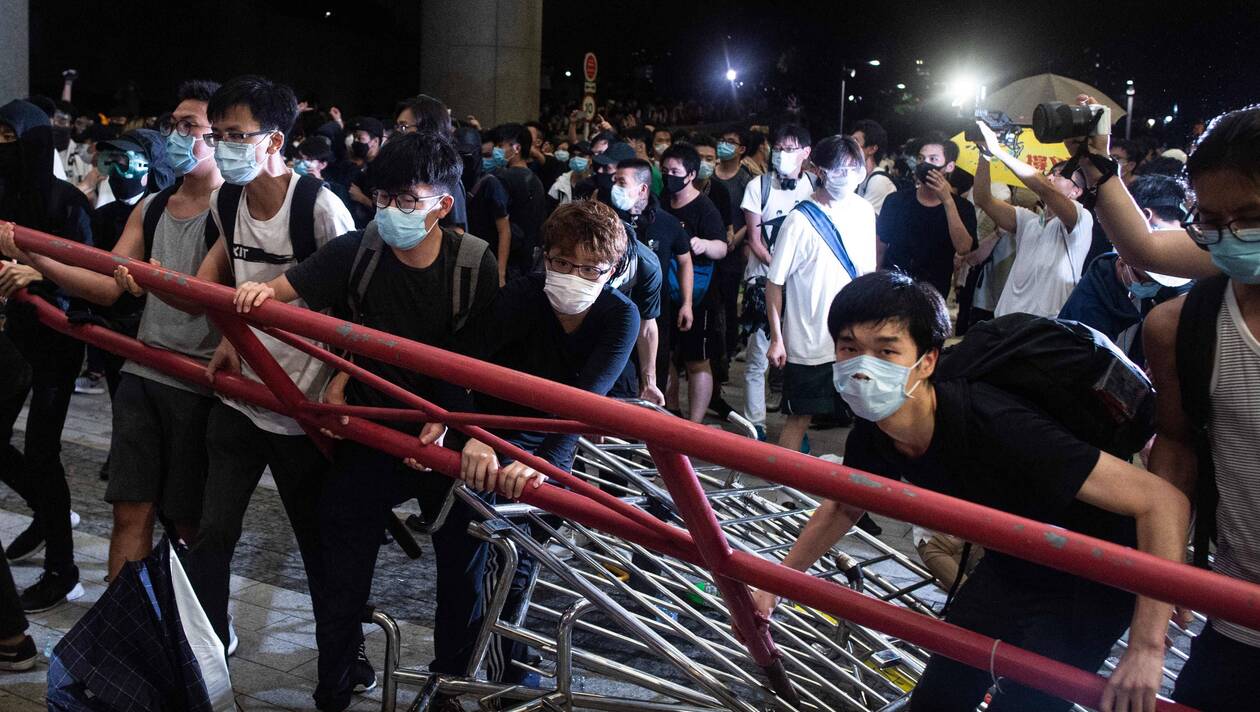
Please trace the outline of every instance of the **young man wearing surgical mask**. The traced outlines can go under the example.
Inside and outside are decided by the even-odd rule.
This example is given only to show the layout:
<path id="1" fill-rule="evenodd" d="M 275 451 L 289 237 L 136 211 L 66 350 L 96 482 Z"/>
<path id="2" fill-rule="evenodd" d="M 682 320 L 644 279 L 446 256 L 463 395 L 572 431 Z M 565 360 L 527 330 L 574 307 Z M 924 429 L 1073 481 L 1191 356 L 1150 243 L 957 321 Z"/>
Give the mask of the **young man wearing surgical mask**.
<path id="1" fill-rule="evenodd" d="M 560 175 L 551 186 L 548 191 L 548 196 L 557 207 L 567 203 L 574 199 L 575 187 L 590 177 L 593 164 L 589 144 L 580 141 L 573 144 L 566 150 L 557 150 L 556 155 L 557 159 L 564 154 L 568 170 Z"/>
<path id="2" fill-rule="evenodd" d="M 528 166 L 529 153 L 533 144 L 533 134 L 521 124 L 503 124 L 491 132 L 495 143 L 491 153 L 495 176 L 503 183 L 509 197 L 508 211 L 513 235 L 507 270 L 507 279 L 530 272 L 534 268 L 541 226 L 547 211 L 546 191 L 538 177 Z"/>
<path id="3" fill-rule="evenodd" d="M 1101 254 L 1092 262 L 1059 313 L 1059 318 L 1082 322 L 1104 333 L 1140 367 L 1146 362 L 1141 340 L 1142 320 L 1156 306 L 1189 290 L 1191 279 L 1148 272 L 1131 266 L 1115 252 Z M 1180 182 L 1166 176 L 1151 175 L 1138 177 L 1127 185 L 1152 230 L 1177 229 L 1186 217 L 1186 193 Z"/>
<path id="4" fill-rule="evenodd" d="M 915 158 L 915 187 L 901 190 L 886 196 L 878 214 L 877 225 L 882 269 L 899 269 L 917 280 L 929 282 L 944 296 L 948 296 L 954 270 L 955 255 L 965 255 L 976 249 L 977 218 L 974 208 L 964 199 L 954 194 L 947 177 L 954 169 L 960 148 L 940 134 L 933 134 L 910 144 Z M 977 181 L 976 196 L 982 192 Z"/>
<path id="5" fill-rule="evenodd" d="M 608 284 L 625 264 L 628 240 L 621 218 L 608 206 L 594 200 L 577 200 L 558 208 L 542 227 L 545 272 L 510 281 L 474 331 L 470 324 L 468 344 L 478 346 L 488 360 L 521 372 L 605 396 L 625 368 L 639 331 L 639 313 L 628 297 Z M 472 489 L 517 498 L 526 487 L 536 487 L 546 478 L 521 462 L 503 463 L 489 446 L 474 439 L 463 448 L 462 479 Z M 566 471 L 572 467 L 578 435 L 511 431 L 500 434 L 511 442 Z M 488 671 L 491 679 L 507 682 L 522 682 L 526 673 L 509 661 L 524 659 L 524 645 L 504 639 L 502 653 L 488 656 Z M 479 411 L 514 416 L 546 416 L 528 407 L 478 394 Z M 510 618 L 520 610 L 532 560 L 523 554 L 504 614 Z"/>
<path id="6" fill-rule="evenodd" d="M 772 170 L 747 184 L 741 203 L 747 229 L 747 263 L 743 275 L 746 291 L 746 304 L 755 301 L 747 299 L 748 290 L 764 290 L 776 234 L 781 224 L 796 205 L 810 196 L 814 190 L 813 177 L 803 169 L 810 156 L 810 133 L 804 126 L 785 124 L 776 129 L 771 144 L 773 148 L 771 155 Z M 749 336 L 746 354 L 745 386 L 746 396 L 744 415 L 758 430 L 759 437 L 765 438 L 766 409 L 765 394 L 769 337 L 765 314 L 758 312 L 751 321 L 757 322 Z M 744 321 L 750 321 L 747 306 Z"/>
<path id="7" fill-rule="evenodd" d="M 832 300 L 826 326 L 835 343 L 834 386 L 859 419 L 846 441 L 844 465 L 1127 546 L 1175 562 L 1183 560 L 1189 514 L 1187 498 L 1165 480 L 1082 441 L 1043 410 L 988 383 L 961 379 L 939 382 L 932 379 L 951 324 L 944 300 L 932 286 L 891 271 L 879 271 L 854 279 Z M 1009 555 L 988 549 L 952 603 L 945 621 L 1093 673 L 1099 669 L 1127 628 L 1129 645 L 1103 691 L 1101 710 L 1152 710 L 1161 681 L 1165 636 L 1172 606 Z M 994 682 L 990 672 L 933 655 L 915 690 L 909 710 L 974 710 Z M 862 514 L 859 508 L 831 500 L 820 505 L 782 564 L 805 572 L 832 548 Z M 994 695 L 989 709 L 1028 712 L 1066 712 L 1072 704 L 1007 680 Z M 779 602 L 773 594 L 758 591 L 753 597 L 758 609 L 768 615 Z"/>
<path id="8" fill-rule="evenodd" d="M 438 223 L 451 208 L 462 161 L 448 137 L 432 132 L 411 132 L 391 138 L 374 162 L 376 217 L 365 230 L 338 236 L 314 255 L 268 283 L 248 282 L 237 287 L 237 309 L 246 313 L 269 299 L 291 302 L 301 299 L 313 310 L 345 305 L 360 288 L 363 296 L 353 296 L 358 321 L 363 325 L 443 349 L 457 350 L 463 323 L 480 318 L 498 293 L 498 273 L 493 252 L 483 239 L 441 228 Z M 357 673 L 361 613 L 368 600 L 381 533 L 391 508 L 416 495 L 429 521 L 437 519 L 452 481 L 431 471 L 417 475 L 392 456 L 351 441 L 339 441 L 320 501 L 319 532 L 329 596 L 316 611 L 316 634 L 320 652 L 319 683 L 314 697 L 321 710 L 339 710 L 348 705 Z M 480 622 L 475 606 L 481 594 L 486 545 L 466 532 L 474 512 L 458 500 L 433 538 L 438 576 L 433 673 L 459 674 L 465 671 Z M 393 365 L 356 357 L 358 365 L 452 412 L 469 412 L 474 406 L 467 390 Z M 400 409 L 405 405 L 341 373 L 328 385 L 325 402 Z M 469 302 L 453 314 L 460 252 L 475 248 L 481 255 Z M 393 427 L 418 436 L 427 445 L 437 442 L 445 429 L 439 424 L 393 423 Z M 364 289 L 354 281 L 366 265 L 364 249 L 372 249 L 380 256 Z M 445 446 L 459 449 L 464 440 L 457 432 L 445 435 Z"/>
<path id="9" fill-rule="evenodd" d="M 854 191 L 866 176 L 861 149 L 851 136 L 831 136 L 816 144 L 810 157 L 818 186 L 808 201 L 833 228 L 841 246 L 840 256 L 799 205 L 787 218 L 780 229 L 765 290 L 770 332 L 768 359 L 772 366 L 785 369 L 781 410 L 787 417 L 778 445 L 793 450 L 799 449 L 813 416 L 842 415 L 836 411 L 838 393 L 832 388 L 833 345 L 825 328 L 827 312 L 835 295 L 853 279 L 841 257 L 846 257 L 858 276 L 876 270 L 875 214 L 872 206 Z"/>
<path id="10" fill-rule="evenodd" d="M 274 279 L 324 244 L 353 229 L 353 221 L 343 203 L 330 190 L 316 184 L 308 194 L 311 179 L 298 177 L 287 168 L 283 156 L 285 133 L 297 116 L 297 100 L 289 87 L 252 74 L 231 79 L 212 94 L 206 111 L 212 127 L 203 134 L 225 183 L 210 196 L 211 216 L 221 237 L 209 251 L 196 274 L 199 279 L 231 286 Z M 242 528 L 245 509 L 264 469 L 270 468 L 296 536 L 316 607 L 322 606 L 324 591 L 316 515 L 318 491 L 328 465 L 323 455 L 295 420 L 262 408 L 223 398 L 212 407 L 206 426 L 208 471 L 198 536 L 190 551 L 189 575 L 204 609 L 225 646 L 229 642 L 227 604 L 231 559 Z M 313 401 L 321 397 L 332 372 L 323 362 L 267 336 L 258 337 L 300 391 Z M 217 370 L 242 371 L 245 377 L 258 380 L 251 369 L 243 369 L 232 343 L 222 340 L 207 366 L 207 377 L 212 380 Z M 311 232 L 295 234 L 290 226 L 304 222 Z M 291 212 L 310 211 L 291 221 Z M 229 249 L 225 224 L 232 230 Z M 299 190 L 310 202 L 298 201 Z M 226 207 L 236 198 L 235 210 Z"/>
<path id="11" fill-rule="evenodd" d="M 150 552 L 158 511 L 186 542 L 195 541 L 207 469 L 205 442 L 207 416 L 215 400 L 208 388 L 177 379 L 135 362 L 126 362 L 113 397 L 113 419 L 106 500 L 113 505 L 113 518 L 107 574 L 113 578 L 126 561 L 143 560 Z M 145 196 L 130 213 L 112 251 L 120 257 L 153 262 L 178 272 L 194 274 L 207 253 L 207 240 L 216 238 L 217 231 L 209 215 L 211 193 L 223 183 L 212 151 L 201 137 L 210 130 L 206 104 L 219 85 L 211 81 L 193 80 L 182 83 L 177 92 L 179 103 L 160 128 L 165 144 L 165 161 L 180 179 L 178 187 L 164 192 L 165 206 L 154 222 L 151 247 L 146 245 L 145 223 L 157 206 L 157 195 Z M 204 316 L 192 316 L 157 299 L 146 299 L 136 334 L 141 342 L 205 361 L 210 359 L 220 338 Z M 135 300 L 144 293 L 123 265 L 111 277 L 31 254 L 31 263 L 68 292 L 98 305 L 111 306 L 123 299 Z M 100 145 L 122 147 L 122 140 Z M 153 457 L 154 451 L 167 454 L 162 458 Z"/>

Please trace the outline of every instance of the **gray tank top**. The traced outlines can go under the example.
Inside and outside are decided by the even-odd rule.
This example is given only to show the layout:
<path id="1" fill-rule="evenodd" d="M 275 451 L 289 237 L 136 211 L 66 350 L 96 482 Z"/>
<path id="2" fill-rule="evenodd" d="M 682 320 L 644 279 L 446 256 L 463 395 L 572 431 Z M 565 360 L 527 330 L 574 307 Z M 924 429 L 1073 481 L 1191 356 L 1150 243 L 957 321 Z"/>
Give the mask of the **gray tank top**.
<path id="1" fill-rule="evenodd" d="M 1218 488 L 1221 494 L 1217 510 L 1217 548 L 1212 567 L 1217 573 L 1260 584 L 1260 449 L 1255 446 L 1260 437 L 1260 408 L 1256 404 L 1256 394 L 1260 387 L 1260 344 L 1245 323 L 1231 283 L 1218 317 L 1217 326 L 1216 362 L 1211 385 L 1211 446 Z M 1214 618 L 1212 624 L 1222 635 L 1254 647 L 1260 647 L 1260 631 Z"/>
<path id="2" fill-rule="evenodd" d="M 183 354 L 201 360 L 209 360 L 220 340 L 218 332 L 212 328 L 205 316 L 192 316 L 150 295 L 146 302 L 138 330 L 138 340 L 150 346 Z M 208 210 L 189 219 L 176 219 L 167 211 L 161 216 L 156 227 L 151 256 L 159 261 L 163 267 L 188 274 L 195 274 L 207 252 L 205 244 L 205 221 L 210 218 Z M 122 371 L 187 391 L 209 395 L 209 389 L 171 377 L 145 365 L 128 360 Z M 152 203 L 152 195 L 142 202 L 141 209 L 147 213 Z"/>

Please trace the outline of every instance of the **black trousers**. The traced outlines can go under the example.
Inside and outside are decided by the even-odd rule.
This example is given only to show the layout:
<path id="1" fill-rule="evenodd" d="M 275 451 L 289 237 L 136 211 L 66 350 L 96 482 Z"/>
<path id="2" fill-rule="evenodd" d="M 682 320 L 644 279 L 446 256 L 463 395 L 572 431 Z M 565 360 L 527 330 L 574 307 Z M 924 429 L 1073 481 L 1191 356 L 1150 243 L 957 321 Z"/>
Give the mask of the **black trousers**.
<path id="1" fill-rule="evenodd" d="M 323 608 L 316 608 L 316 637 L 319 650 L 318 683 L 314 697 L 320 710 L 342 710 L 350 703 L 351 689 L 348 675 L 362 637 L 361 621 L 369 599 L 381 537 L 393 507 L 413 497 L 418 499 L 427 521 L 435 521 L 455 481 L 436 473 L 419 473 L 404 466 L 398 458 L 350 441 L 339 442 L 333 467 L 325 483 L 318 511 L 324 572 L 328 591 Z M 465 675 L 484 615 L 484 582 L 488 545 L 467 533 L 475 512 L 460 500 L 455 501 L 443 525 L 432 536 L 436 568 L 436 606 L 434 628 L 435 657 L 428 667 L 434 672 Z"/>
<path id="2" fill-rule="evenodd" d="M 69 518 L 70 494 L 61 457 L 61 436 L 74 386 L 84 355 L 84 343 L 44 327 L 27 314 L 11 315 L 6 328 L 8 335 L 20 355 L 31 367 L 30 401 L 23 451 L 12 445 L 13 428 L 26 398 L 26 392 L 11 394 L 0 405 L 0 479 L 13 489 L 33 511 L 34 525 L 41 528 L 46 544 L 44 567 L 46 571 L 69 572 L 73 567 L 73 544 Z"/>
<path id="3" fill-rule="evenodd" d="M 1130 622 L 1135 599 L 1134 595 L 1085 580 L 1054 572 L 1033 576 L 1012 575 L 998 555 L 986 555 L 960 590 L 946 618 L 948 622 L 1093 673 L 1097 671 Z M 973 712 L 992 683 L 991 673 L 934 654 L 914 692 L 910 706 L 911 712 Z M 1057 712 L 1069 710 L 1071 703 L 1004 679 L 999 694 L 995 695 L 988 712 Z"/>
<path id="4" fill-rule="evenodd" d="M 279 435 L 260 430 L 243 412 L 217 401 L 208 415 L 206 439 L 208 466 L 198 536 L 186 559 L 189 579 L 215 631 L 226 646 L 228 641 L 228 607 L 231 561 L 242 532 L 244 515 L 264 469 L 270 467 L 277 489 L 295 536 L 307 576 L 314 611 L 319 616 L 327 589 L 324 583 L 317 512 L 318 499 L 329 465 L 328 461 L 308 437 Z"/>
<path id="5" fill-rule="evenodd" d="M 1254 708 L 1256 701 L 1255 675 L 1260 668 L 1260 648 L 1247 645 L 1220 634 L 1209 622 L 1202 633 L 1192 641 L 1189 659 L 1179 674 L 1172 698 L 1182 704 L 1196 708 L 1204 712 L 1228 712 Z"/>
<path id="6" fill-rule="evenodd" d="M 9 422 L 10 433 L 9 414 L 15 407 L 19 412 L 30 385 L 30 368 L 4 332 L 0 332 L 0 423 Z M 6 557 L 2 554 L 4 546 L 0 542 L 0 638 L 8 638 L 24 632 L 28 626 Z M 11 447 L 6 436 L 4 448 L 0 450 L 0 469 L 23 466 L 22 454 Z"/>

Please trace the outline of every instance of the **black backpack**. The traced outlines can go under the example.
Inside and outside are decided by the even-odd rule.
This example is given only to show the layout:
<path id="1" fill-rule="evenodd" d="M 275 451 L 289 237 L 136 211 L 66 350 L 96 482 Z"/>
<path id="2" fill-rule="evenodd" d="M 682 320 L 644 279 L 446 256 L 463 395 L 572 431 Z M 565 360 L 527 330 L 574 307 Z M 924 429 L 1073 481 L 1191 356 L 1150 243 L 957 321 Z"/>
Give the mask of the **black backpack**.
<path id="1" fill-rule="evenodd" d="M 324 183 L 314 176 L 304 175 L 297 178 L 298 182 L 290 205 L 289 230 L 295 261 L 301 262 L 316 252 L 317 248 L 314 231 L 314 208 Z M 229 258 L 233 259 L 235 254 L 234 231 L 240 201 L 245 187 L 224 182 L 218 191 L 217 208 Z"/>
<path id="2" fill-rule="evenodd" d="M 1210 543 L 1216 539 L 1216 509 L 1219 498 L 1209 432 L 1211 413 L 1210 383 L 1215 367 L 1217 335 L 1217 320 L 1230 280 L 1224 274 L 1198 281 L 1188 293 L 1179 317 L 1175 347 L 1176 364 L 1182 408 L 1191 425 L 1198 464 L 1194 500 L 1195 517 L 1193 534 L 1194 564 L 1207 569 Z"/>
<path id="3" fill-rule="evenodd" d="M 1154 431 L 1155 392 L 1149 379 L 1104 335 L 1083 323 L 1019 314 L 1011 314 L 972 326 L 962 342 L 945 350 L 934 380 L 941 381 L 960 379 L 983 382 L 1029 400 L 1079 438 L 1122 459 L 1128 459 L 1149 441 Z"/>
<path id="4" fill-rule="evenodd" d="M 179 186 L 178 183 L 155 194 L 151 200 L 143 219 L 144 259 L 147 263 L 152 255 L 152 250 L 158 223 L 165 211 L 168 201 Z M 207 216 L 205 223 L 204 239 L 206 249 L 209 250 L 219 238 L 219 231 L 213 219 Z"/>
<path id="5" fill-rule="evenodd" d="M 466 233 L 457 237 L 456 260 L 451 282 L 452 332 L 457 332 L 464 326 L 469 316 L 478 285 L 481 263 L 490 246 L 486 241 Z M 386 247 L 373 220 L 365 228 L 350 271 L 348 297 L 352 322 L 361 323 L 363 301 L 379 262 L 382 252 Z M 443 235 L 439 233 L 435 238 L 442 239 Z"/>

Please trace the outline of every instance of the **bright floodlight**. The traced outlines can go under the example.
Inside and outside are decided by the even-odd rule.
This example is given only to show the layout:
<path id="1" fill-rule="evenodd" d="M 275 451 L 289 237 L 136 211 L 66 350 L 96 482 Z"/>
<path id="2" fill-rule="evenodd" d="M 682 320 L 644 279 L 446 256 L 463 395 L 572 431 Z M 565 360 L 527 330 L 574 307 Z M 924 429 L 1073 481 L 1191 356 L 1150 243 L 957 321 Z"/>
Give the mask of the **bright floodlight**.
<path id="1" fill-rule="evenodd" d="M 953 106 L 962 106 L 976 99 L 980 89 L 980 83 L 973 75 L 959 75 L 947 84 L 947 94 Z"/>
<path id="2" fill-rule="evenodd" d="M 1157 121 L 1153 118 L 1149 118 L 1147 122 L 1148 127 L 1154 127 Z"/>
<path id="3" fill-rule="evenodd" d="M 565 70 L 564 74 L 565 78 L 572 77 L 572 73 L 571 70 Z"/>
<path id="4" fill-rule="evenodd" d="M 905 90 L 907 86 L 903 83 L 898 83 L 895 87 L 899 90 Z"/>
<path id="5" fill-rule="evenodd" d="M 876 59 L 873 59 L 866 62 L 871 66 L 879 67 L 881 64 L 880 60 Z"/>
<path id="6" fill-rule="evenodd" d="M 1174 117 L 1171 115 L 1166 115 L 1164 118 L 1164 124 L 1168 124 L 1172 122 Z"/>
<path id="7" fill-rule="evenodd" d="M 726 81 L 733 82 L 737 79 L 737 72 L 732 68 L 728 68 L 725 74 Z"/>

